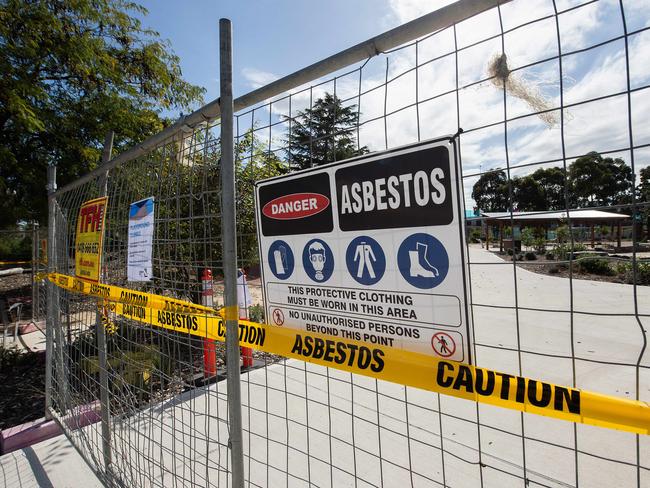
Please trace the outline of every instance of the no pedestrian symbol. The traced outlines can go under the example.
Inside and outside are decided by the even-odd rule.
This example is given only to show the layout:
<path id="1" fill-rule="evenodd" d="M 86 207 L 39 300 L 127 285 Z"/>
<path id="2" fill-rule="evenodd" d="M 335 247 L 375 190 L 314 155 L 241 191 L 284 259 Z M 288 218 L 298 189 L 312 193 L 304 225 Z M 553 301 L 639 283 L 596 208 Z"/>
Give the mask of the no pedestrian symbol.
<path id="1" fill-rule="evenodd" d="M 432 338 L 432 346 L 435 352 L 440 356 L 446 358 L 451 357 L 455 353 L 456 349 L 456 345 L 454 341 L 450 335 L 443 332 L 439 332 L 434 334 Z"/>
<path id="2" fill-rule="evenodd" d="M 274 309 L 273 312 L 273 319 L 275 324 L 278 325 L 283 325 L 284 321 L 284 316 L 283 312 L 279 309 Z"/>

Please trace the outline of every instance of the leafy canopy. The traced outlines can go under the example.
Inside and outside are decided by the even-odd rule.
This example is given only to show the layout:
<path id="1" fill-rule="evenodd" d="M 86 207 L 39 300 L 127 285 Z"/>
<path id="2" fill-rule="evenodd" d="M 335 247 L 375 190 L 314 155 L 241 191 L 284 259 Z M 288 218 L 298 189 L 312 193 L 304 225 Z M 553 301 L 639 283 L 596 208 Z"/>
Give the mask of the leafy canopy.
<path id="1" fill-rule="evenodd" d="M 368 153 L 367 147 L 358 147 L 356 139 L 356 131 L 359 115 L 355 105 L 344 106 L 341 99 L 330 93 L 326 93 L 323 98 L 319 98 L 314 102 L 312 107 L 299 112 L 294 119 L 287 118 L 291 124 L 291 129 L 288 141 L 288 160 L 291 170 L 297 170 L 304 169 Z"/>
<path id="2" fill-rule="evenodd" d="M 498 169 L 484 173 L 473 186 L 472 197 L 482 211 L 508 211 L 510 202 L 514 211 L 529 211 L 562 210 L 566 209 L 565 185 L 570 207 L 575 208 L 619 205 L 632 203 L 634 188 L 634 177 L 630 166 L 619 158 L 602 157 L 598 152 L 591 152 L 569 164 L 566 178 L 564 169 L 556 167 L 538 169 L 530 175 L 512 178 L 510 184 L 512 188 L 512 202 L 509 197 L 510 189 L 505 171 Z M 641 183 L 637 190 L 639 200 L 644 202 L 644 173 L 645 169 L 640 171 Z"/>
<path id="3" fill-rule="evenodd" d="M 21 219 L 46 219 L 44 185 L 47 164 L 57 164 L 59 186 L 98 166 L 105 132 L 115 130 L 115 150 L 121 151 L 164 128 L 168 122 L 159 116 L 160 109 L 187 108 L 201 100 L 204 90 L 183 80 L 178 57 L 174 55 L 167 42 L 160 40 L 156 32 L 145 29 L 134 15 L 147 13 L 144 8 L 123 0 L 3 0 L 0 4 L 0 226 L 12 224 Z"/>

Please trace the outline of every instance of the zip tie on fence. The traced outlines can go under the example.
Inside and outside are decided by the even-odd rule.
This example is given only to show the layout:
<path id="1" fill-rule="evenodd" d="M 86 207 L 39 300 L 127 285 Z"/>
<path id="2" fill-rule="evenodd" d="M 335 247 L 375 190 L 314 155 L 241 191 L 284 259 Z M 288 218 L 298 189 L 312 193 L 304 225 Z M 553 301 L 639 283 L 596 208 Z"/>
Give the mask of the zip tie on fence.
<path id="1" fill-rule="evenodd" d="M 645 402 L 605 395 L 495 371 L 471 365 L 440 359 L 415 352 L 372 345 L 357 341 L 243 320 L 239 320 L 239 341 L 241 346 L 378 379 L 491 405 L 569 421 L 642 434 L 650 435 L 650 405 Z M 112 313 L 149 325 L 224 342 L 226 330 L 223 316 L 206 307 L 166 297 L 108 285 L 91 283 L 72 277 L 54 273 L 48 276 L 56 285 L 71 291 L 99 297 L 118 303 Z M 174 304 L 161 308 L 160 303 Z"/>

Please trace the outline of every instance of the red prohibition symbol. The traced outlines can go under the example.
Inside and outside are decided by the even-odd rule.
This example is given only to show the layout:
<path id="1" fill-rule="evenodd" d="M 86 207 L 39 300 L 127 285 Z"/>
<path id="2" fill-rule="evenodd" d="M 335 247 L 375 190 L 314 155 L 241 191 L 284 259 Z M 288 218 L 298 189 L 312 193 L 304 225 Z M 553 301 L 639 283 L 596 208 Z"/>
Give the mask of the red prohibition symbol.
<path id="1" fill-rule="evenodd" d="M 432 347 L 437 354 L 442 357 L 447 358 L 452 357 L 456 350 L 456 345 L 453 339 L 449 334 L 443 332 L 439 332 L 434 334 L 431 341 Z"/>
<path id="2" fill-rule="evenodd" d="M 283 325 L 284 321 L 284 316 L 283 312 L 279 309 L 274 309 L 272 315 L 273 315 L 273 319 L 275 324 L 280 326 Z"/>

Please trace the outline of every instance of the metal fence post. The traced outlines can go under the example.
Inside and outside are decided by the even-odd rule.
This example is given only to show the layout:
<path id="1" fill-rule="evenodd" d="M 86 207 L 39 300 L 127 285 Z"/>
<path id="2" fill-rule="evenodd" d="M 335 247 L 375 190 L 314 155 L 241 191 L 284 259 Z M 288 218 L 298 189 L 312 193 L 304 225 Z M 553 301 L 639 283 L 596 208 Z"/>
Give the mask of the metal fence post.
<path id="1" fill-rule="evenodd" d="M 220 99 L 221 121 L 221 164 L 222 186 L 222 234 L 224 281 L 224 297 L 226 328 L 226 353 L 229 426 L 229 442 L 232 466 L 232 487 L 244 488 L 244 471 L 241 410 L 240 354 L 238 334 L 237 265 L 235 191 L 234 156 L 233 139 L 234 135 L 233 124 L 232 69 L 232 36 L 230 20 L 221 18 L 219 22 L 220 30 Z"/>
<path id="2" fill-rule="evenodd" d="M 52 404 L 52 384 L 53 338 L 55 323 L 55 314 L 58 313 L 56 309 L 55 298 L 57 291 L 56 286 L 48 280 L 47 285 L 46 339 L 46 367 L 45 390 L 45 415 L 47 419 L 51 418 L 50 411 Z M 55 271 L 54 259 L 55 247 L 54 232 L 55 234 L 55 206 L 56 198 L 53 194 L 56 190 L 56 165 L 50 165 L 47 169 L 48 215 L 47 270 L 50 274 Z"/>
<path id="3" fill-rule="evenodd" d="M 110 408 L 107 353 L 106 336 L 105 328 L 102 322 L 101 311 L 98 306 L 96 317 L 96 323 L 97 341 L 99 365 L 100 387 L 100 406 L 102 430 L 102 447 L 105 466 L 107 473 L 112 462 L 111 445 Z M 114 133 L 110 130 L 106 136 L 102 156 L 102 165 L 110 160 L 112 151 Z M 99 183 L 99 196 L 103 197 L 107 195 L 108 174 L 108 170 L 100 176 Z M 100 257 L 100 269 L 99 278 L 100 282 L 104 280 L 103 265 L 103 259 Z M 104 215 L 104 220 L 103 227 L 105 233 L 105 226 L 106 218 Z"/>
<path id="4" fill-rule="evenodd" d="M 31 266 L 31 277 L 32 291 L 31 295 L 32 305 L 32 320 L 34 323 L 37 319 L 37 291 L 38 285 L 35 280 L 38 270 L 38 222 L 32 222 L 32 243 Z"/>

